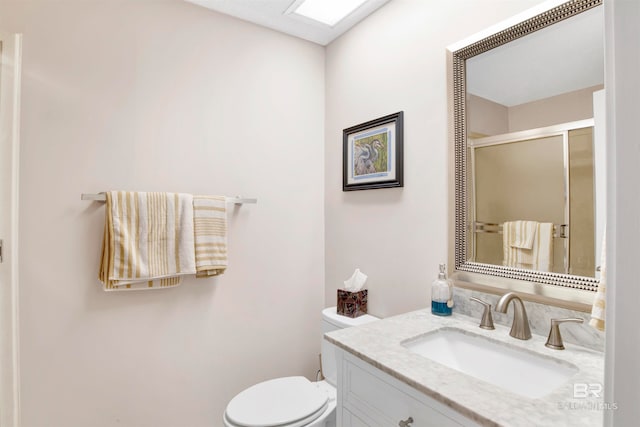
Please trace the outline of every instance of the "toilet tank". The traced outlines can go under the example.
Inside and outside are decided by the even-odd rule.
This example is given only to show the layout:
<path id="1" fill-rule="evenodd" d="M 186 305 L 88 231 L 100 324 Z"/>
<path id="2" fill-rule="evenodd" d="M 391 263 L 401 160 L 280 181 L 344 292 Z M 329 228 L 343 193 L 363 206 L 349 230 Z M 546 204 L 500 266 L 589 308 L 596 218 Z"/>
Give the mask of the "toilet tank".
<path id="1" fill-rule="evenodd" d="M 336 307 L 332 307 L 322 310 L 322 335 L 329 332 L 354 326 L 364 325 L 379 319 L 375 317 L 367 314 L 355 318 L 351 318 L 337 314 Z M 337 378 L 336 357 L 335 352 L 337 349 L 335 346 L 324 339 L 321 340 L 322 345 L 321 349 L 322 363 L 322 367 L 323 373 L 327 382 L 335 387 L 337 383 Z"/>

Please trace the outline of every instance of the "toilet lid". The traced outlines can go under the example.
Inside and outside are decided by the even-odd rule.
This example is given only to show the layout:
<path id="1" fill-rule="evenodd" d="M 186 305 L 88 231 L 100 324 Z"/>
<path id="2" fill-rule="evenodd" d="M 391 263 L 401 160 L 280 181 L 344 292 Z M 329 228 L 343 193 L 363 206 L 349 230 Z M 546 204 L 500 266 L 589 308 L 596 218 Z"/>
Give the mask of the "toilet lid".
<path id="1" fill-rule="evenodd" d="M 232 399 L 226 409 L 225 415 L 229 421 L 236 425 L 246 427 L 273 427 L 294 424 L 298 425 L 298 421 L 310 422 L 319 417 L 325 409 L 328 403 L 328 395 L 304 377 L 297 376 L 269 380 L 255 385 L 245 390 Z"/>

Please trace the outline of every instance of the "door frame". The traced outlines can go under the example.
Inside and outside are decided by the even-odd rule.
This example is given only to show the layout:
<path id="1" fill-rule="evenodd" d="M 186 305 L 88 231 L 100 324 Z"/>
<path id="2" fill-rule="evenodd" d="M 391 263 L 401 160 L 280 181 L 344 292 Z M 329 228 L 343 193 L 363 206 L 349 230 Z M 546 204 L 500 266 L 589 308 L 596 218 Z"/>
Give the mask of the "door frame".
<path id="1" fill-rule="evenodd" d="M 9 214 L 0 216 L 3 245 L 2 253 L 3 259 L 0 269 L 4 269 L 2 276 L 7 283 L 3 283 L 0 292 L 0 312 L 2 317 L 0 321 L 0 425 L 10 427 L 18 427 L 20 423 L 19 354 L 18 301 L 18 272 L 19 192 L 20 116 L 22 57 L 22 35 L 0 32 L 1 49 L 0 74 L 0 89 L 3 93 L 0 97 L 0 149 L 4 156 L 2 167 L 10 170 L 3 174 L 2 206 L 9 205 L 10 209 L 2 209 Z"/>

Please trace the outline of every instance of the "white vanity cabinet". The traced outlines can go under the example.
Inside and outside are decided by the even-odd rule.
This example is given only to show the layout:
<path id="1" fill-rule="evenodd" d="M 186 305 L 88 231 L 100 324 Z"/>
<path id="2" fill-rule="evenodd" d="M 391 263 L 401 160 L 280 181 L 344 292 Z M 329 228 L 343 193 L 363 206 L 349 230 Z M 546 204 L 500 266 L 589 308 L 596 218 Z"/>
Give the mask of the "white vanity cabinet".
<path id="1" fill-rule="evenodd" d="M 344 427 L 387 427 L 391 426 L 410 427 L 423 427 L 474 426 L 478 424 L 402 382 L 343 350 L 337 350 L 338 370 L 337 425 Z"/>

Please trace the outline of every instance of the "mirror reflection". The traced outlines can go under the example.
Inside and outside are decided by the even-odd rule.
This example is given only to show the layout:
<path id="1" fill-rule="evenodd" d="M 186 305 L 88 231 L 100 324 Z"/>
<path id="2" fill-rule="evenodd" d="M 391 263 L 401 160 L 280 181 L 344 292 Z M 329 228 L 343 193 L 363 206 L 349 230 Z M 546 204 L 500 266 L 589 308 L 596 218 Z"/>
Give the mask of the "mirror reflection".
<path id="1" fill-rule="evenodd" d="M 604 59 L 602 6 L 587 11 L 467 59 L 466 64 L 466 125 L 467 139 L 466 261 L 499 266 L 596 278 L 605 216 L 604 172 L 604 131 L 597 126 L 604 121 Z"/>

